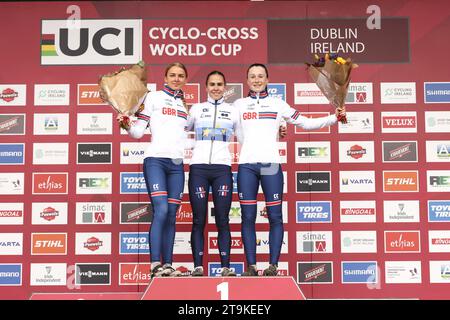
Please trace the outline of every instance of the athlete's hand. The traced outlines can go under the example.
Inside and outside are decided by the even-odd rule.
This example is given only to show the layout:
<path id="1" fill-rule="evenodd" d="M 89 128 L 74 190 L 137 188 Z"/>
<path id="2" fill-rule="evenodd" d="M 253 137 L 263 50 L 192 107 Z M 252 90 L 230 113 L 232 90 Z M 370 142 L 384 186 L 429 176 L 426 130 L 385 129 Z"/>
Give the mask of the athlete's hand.
<path id="1" fill-rule="evenodd" d="M 130 128 L 131 122 L 129 117 L 123 114 L 119 113 L 116 119 L 118 122 L 120 127 L 126 130 L 128 130 Z"/>
<path id="2" fill-rule="evenodd" d="M 346 116 L 346 111 L 345 106 L 341 106 L 343 107 L 337 108 L 335 110 L 335 114 L 338 119 Z"/>

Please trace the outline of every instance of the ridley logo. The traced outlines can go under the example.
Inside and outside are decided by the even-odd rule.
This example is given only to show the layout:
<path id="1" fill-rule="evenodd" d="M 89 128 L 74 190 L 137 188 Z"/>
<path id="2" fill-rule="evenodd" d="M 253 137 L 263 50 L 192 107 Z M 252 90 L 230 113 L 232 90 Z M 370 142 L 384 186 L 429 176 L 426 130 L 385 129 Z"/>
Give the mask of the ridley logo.
<path id="1" fill-rule="evenodd" d="M 325 266 L 325 264 L 321 264 L 323 265 L 319 265 L 309 270 L 304 273 L 305 280 L 304 280 L 305 282 L 314 280 L 318 278 L 320 276 L 326 273 Z"/>
<path id="2" fill-rule="evenodd" d="M 103 241 L 101 241 L 97 238 L 95 237 L 91 237 L 85 242 L 84 243 L 84 248 L 88 249 L 89 250 L 94 251 L 98 250 L 102 245 L 103 247 Z"/>
<path id="3" fill-rule="evenodd" d="M 18 92 L 10 88 L 5 88 L 0 95 L 0 99 L 4 100 L 6 102 L 10 102 L 14 100 L 14 99 L 18 97 Z"/>

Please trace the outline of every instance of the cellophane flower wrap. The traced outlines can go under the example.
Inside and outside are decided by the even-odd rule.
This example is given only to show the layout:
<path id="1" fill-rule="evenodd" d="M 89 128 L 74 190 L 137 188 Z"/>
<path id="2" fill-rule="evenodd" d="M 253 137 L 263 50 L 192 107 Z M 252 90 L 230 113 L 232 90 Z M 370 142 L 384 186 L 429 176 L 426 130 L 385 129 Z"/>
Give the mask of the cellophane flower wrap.
<path id="1" fill-rule="evenodd" d="M 326 54 L 325 57 L 320 57 L 315 54 L 315 62 L 311 64 L 310 63 L 306 63 L 308 67 L 308 73 L 324 95 L 335 108 L 339 108 L 344 106 L 350 81 L 350 77 L 352 69 L 357 67 L 357 64 L 354 64 L 350 58 L 345 59 L 335 54 Z M 338 120 L 342 123 L 347 123 L 346 116 L 339 115 Z"/>

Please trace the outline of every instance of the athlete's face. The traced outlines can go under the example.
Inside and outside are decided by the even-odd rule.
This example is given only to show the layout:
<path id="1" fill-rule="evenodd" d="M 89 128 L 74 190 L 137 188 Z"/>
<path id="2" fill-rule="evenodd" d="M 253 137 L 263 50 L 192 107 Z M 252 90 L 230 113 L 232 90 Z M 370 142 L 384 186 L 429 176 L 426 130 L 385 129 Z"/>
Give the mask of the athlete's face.
<path id="1" fill-rule="evenodd" d="M 266 72 L 264 68 L 259 66 L 255 66 L 251 68 L 250 68 L 248 72 L 247 79 L 247 83 L 250 89 L 255 92 L 259 92 L 263 91 L 266 87 L 268 83 L 268 78 Z"/>
<path id="2" fill-rule="evenodd" d="M 177 66 L 172 66 L 168 71 L 164 79 L 166 83 L 171 89 L 176 90 L 180 90 L 185 84 L 187 80 L 186 74 L 184 70 L 181 68 Z"/>
<path id="3" fill-rule="evenodd" d="M 225 89 L 225 82 L 222 76 L 217 74 L 212 74 L 214 75 L 209 76 L 206 87 L 206 90 L 208 94 L 212 99 L 217 100 L 221 99 L 223 97 Z"/>

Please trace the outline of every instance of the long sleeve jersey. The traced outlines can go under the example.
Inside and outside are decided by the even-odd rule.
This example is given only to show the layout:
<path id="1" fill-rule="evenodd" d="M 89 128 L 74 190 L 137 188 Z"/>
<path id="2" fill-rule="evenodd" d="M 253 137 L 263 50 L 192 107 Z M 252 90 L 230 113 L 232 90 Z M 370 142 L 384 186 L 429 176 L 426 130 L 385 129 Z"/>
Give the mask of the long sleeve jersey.
<path id="1" fill-rule="evenodd" d="M 287 103 L 282 100 L 268 96 L 266 91 L 260 94 L 255 93 L 245 98 L 238 99 L 234 103 L 239 112 L 240 122 L 243 142 L 241 147 L 239 163 L 255 163 L 259 162 L 266 163 L 281 163 L 280 159 L 277 140 L 280 123 L 283 119 L 289 123 L 294 124 L 308 130 L 313 130 L 334 124 L 337 120 L 335 114 L 325 117 L 311 119 L 300 115 L 300 112 L 290 107 Z"/>
<path id="2" fill-rule="evenodd" d="M 165 85 L 164 90 L 147 93 L 144 104 L 144 109 L 136 114 L 137 119 L 128 130 L 128 134 L 132 137 L 138 139 L 144 135 L 145 130 L 149 125 L 152 136 L 151 142 L 145 153 L 145 157 L 159 157 L 177 159 L 182 159 L 187 141 L 187 135 L 186 128 L 188 116 L 181 97 L 182 91 L 174 91 Z"/>
<path id="3" fill-rule="evenodd" d="M 218 164 L 231 165 L 231 157 L 229 147 L 229 143 L 237 127 L 239 119 L 237 110 L 234 106 L 224 102 L 224 99 L 216 100 L 208 96 L 208 101 L 193 105 L 190 110 L 190 115 L 188 119 L 188 130 L 193 130 L 195 133 L 195 141 L 192 158 L 189 164 Z"/>

